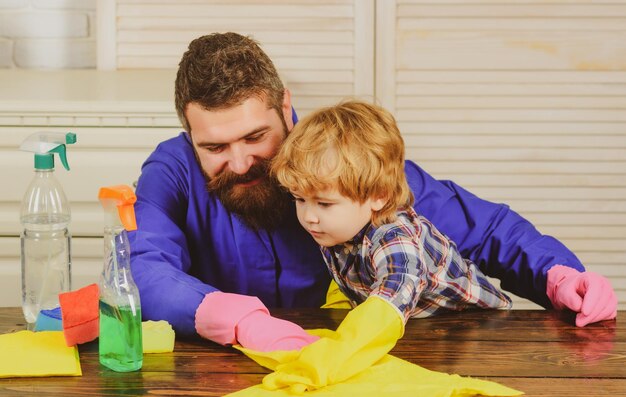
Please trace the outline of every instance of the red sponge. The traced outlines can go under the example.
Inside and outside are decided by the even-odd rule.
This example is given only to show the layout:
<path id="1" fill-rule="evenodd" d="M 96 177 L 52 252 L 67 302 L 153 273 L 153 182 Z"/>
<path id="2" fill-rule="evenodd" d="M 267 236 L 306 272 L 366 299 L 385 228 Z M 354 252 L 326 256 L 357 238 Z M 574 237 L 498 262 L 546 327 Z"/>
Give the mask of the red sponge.
<path id="1" fill-rule="evenodd" d="M 92 284 L 77 290 L 59 294 L 59 298 L 61 309 L 63 330 L 67 346 L 72 346 L 91 341 L 97 338 L 99 334 L 99 290 L 97 284 Z"/>

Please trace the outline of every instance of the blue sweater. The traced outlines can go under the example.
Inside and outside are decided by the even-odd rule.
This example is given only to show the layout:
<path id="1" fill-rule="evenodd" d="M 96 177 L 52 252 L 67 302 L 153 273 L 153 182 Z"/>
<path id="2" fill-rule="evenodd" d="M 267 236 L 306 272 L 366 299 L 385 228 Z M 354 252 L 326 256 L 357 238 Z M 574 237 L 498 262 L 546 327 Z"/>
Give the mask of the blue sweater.
<path id="1" fill-rule="evenodd" d="M 216 196 L 206 192 L 206 182 L 195 157 L 191 143 L 185 132 L 161 143 L 143 165 L 136 192 L 138 200 L 135 206 L 138 230 L 130 233 L 132 274 L 139 288 L 144 319 L 167 320 L 180 335 L 193 335 L 195 312 L 205 294 L 216 290 L 258 296 L 267 307 L 318 307 L 323 304 L 330 277 L 317 244 L 299 224 L 293 207 L 284 228 L 272 232 L 251 230 L 235 215 L 226 210 Z M 415 196 L 415 211 L 428 219 L 443 233 L 456 243 L 462 256 L 476 263 L 486 275 L 500 279 L 502 288 L 546 307 L 551 307 L 545 292 L 547 270 L 555 264 L 563 264 L 583 271 L 584 267 L 571 251 L 554 238 L 539 233 L 533 225 L 503 204 L 495 204 L 479 198 L 450 181 L 437 181 L 413 162 L 407 161 L 405 168 L 409 184 Z"/>

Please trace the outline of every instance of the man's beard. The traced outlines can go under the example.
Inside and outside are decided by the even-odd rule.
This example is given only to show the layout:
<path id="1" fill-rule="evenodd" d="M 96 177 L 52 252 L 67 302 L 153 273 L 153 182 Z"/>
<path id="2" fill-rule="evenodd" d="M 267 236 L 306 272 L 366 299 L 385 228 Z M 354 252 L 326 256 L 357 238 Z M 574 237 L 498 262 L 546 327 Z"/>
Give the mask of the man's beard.
<path id="1" fill-rule="evenodd" d="M 269 176 L 269 168 L 270 160 L 262 159 L 251 166 L 246 174 L 241 175 L 225 170 L 213 178 L 209 178 L 205 173 L 207 180 L 207 191 L 216 194 L 226 209 L 235 214 L 248 226 L 256 230 L 264 229 L 273 230 L 282 224 L 290 208 L 289 206 L 291 199 L 289 194 L 279 184 L 275 179 Z M 246 187 L 237 185 L 248 183 L 260 179 L 255 185 Z"/>

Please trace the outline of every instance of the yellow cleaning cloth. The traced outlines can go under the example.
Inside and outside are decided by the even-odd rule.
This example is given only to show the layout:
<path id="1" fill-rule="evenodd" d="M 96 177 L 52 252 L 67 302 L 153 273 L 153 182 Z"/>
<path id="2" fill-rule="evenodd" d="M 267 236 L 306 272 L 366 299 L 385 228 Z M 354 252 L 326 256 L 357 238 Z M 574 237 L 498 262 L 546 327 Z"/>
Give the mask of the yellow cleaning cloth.
<path id="1" fill-rule="evenodd" d="M 478 395 L 489 396 L 518 396 L 524 393 L 493 382 L 432 371 L 387 354 L 375 364 L 354 376 L 342 382 L 307 392 L 306 395 L 317 396 L 349 396 L 370 397 L 389 396 L 394 397 L 417 396 L 440 397 L 466 397 Z M 273 370 L 282 363 L 289 362 L 299 355 L 299 351 L 290 351 L 258 352 L 235 346 L 249 357 L 261 365 Z M 267 390 L 261 384 L 228 395 L 227 397 L 277 397 L 298 395 L 287 388 L 272 390 Z M 321 337 L 334 337 L 334 332 L 329 330 L 321 329 L 307 331 Z M 323 362 L 316 365 L 325 366 Z"/>
<path id="2" fill-rule="evenodd" d="M 25 331 L 0 335 L 0 350 L 2 354 L 0 358 L 0 378 L 15 377 L 66 376 L 82 376 L 77 346 L 67 347 L 64 336 L 63 331 L 43 331 L 39 332 Z"/>

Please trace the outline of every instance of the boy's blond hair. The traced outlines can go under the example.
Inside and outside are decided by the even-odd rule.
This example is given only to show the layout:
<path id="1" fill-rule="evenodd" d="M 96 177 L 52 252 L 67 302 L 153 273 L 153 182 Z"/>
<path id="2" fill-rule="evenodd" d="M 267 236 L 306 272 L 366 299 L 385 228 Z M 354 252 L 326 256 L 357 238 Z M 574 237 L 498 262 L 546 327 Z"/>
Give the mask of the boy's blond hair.
<path id="1" fill-rule="evenodd" d="M 367 199 L 378 199 L 382 198 L 387 200 L 383 208 L 372 215 L 372 223 L 376 226 L 394 221 L 397 210 L 411 205 L 414 200 L 404 174 L 404 143 L 393 116 L 383 108 L 363 102 L 354 100 L 318 110 L 299 121 L 289 134 L 272 163 L 272 172 L 283 186 L 293 192 L 309 195 L 335 187 L 341 195 L 363 204 Z"/>

